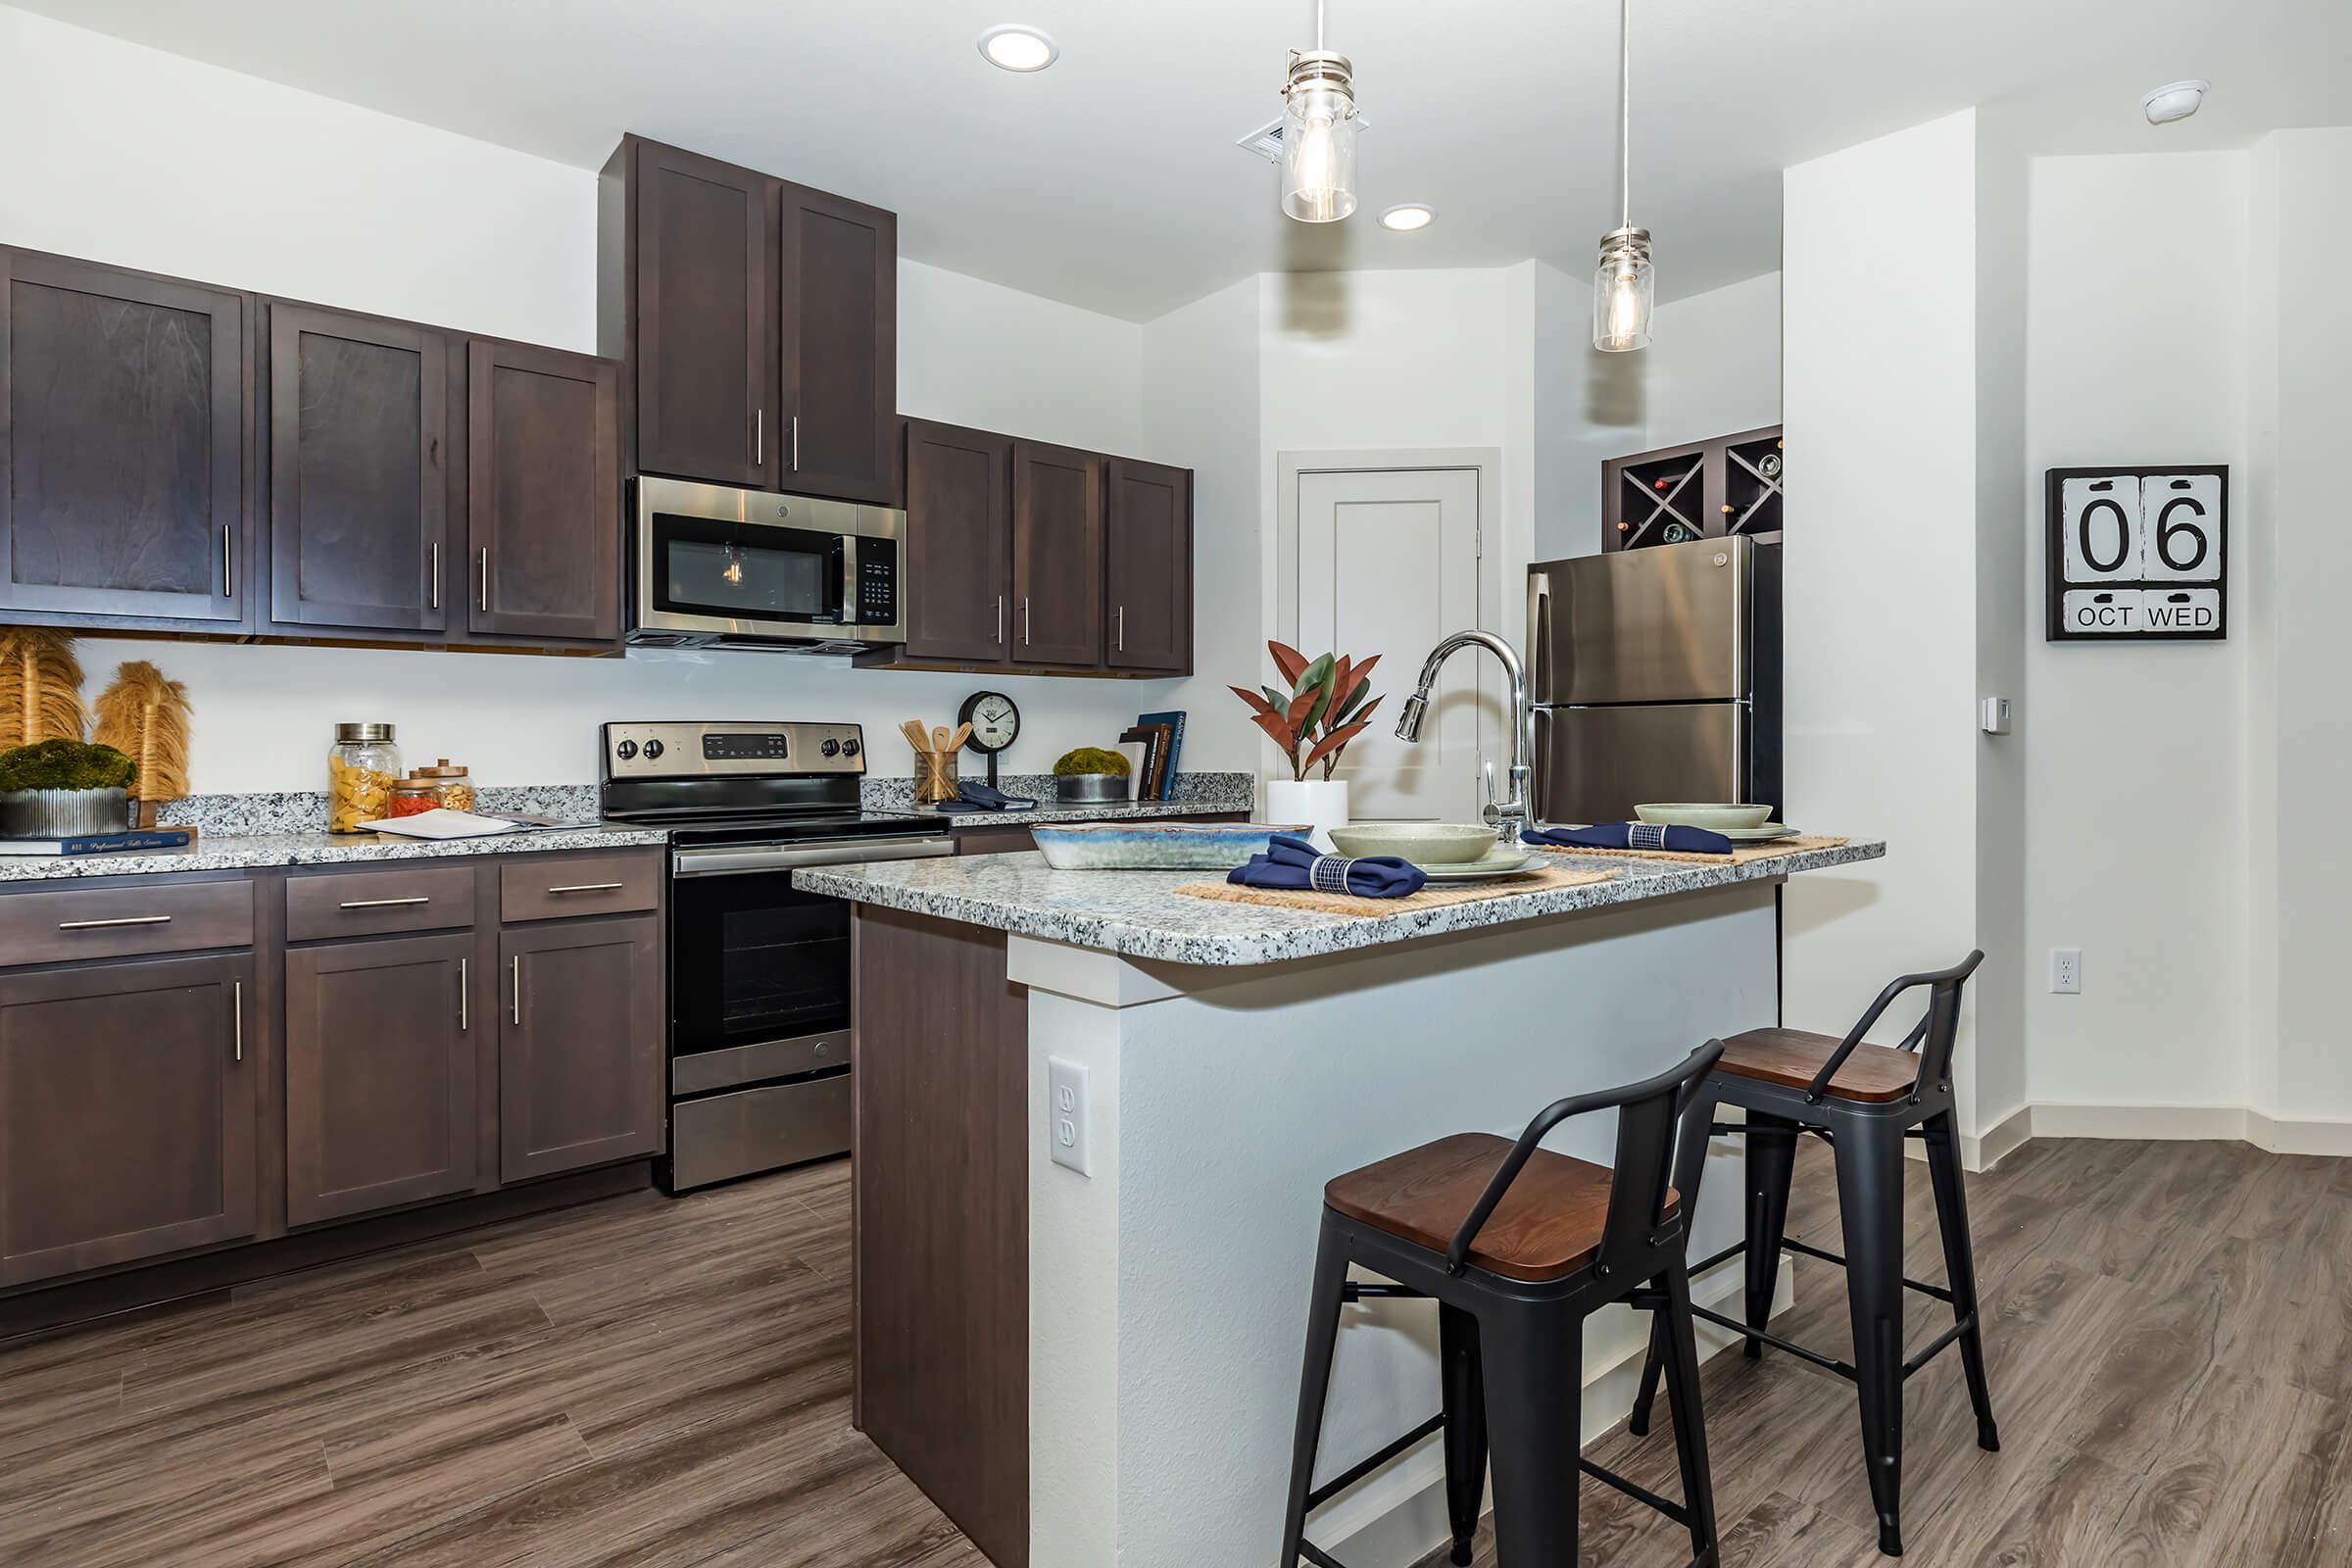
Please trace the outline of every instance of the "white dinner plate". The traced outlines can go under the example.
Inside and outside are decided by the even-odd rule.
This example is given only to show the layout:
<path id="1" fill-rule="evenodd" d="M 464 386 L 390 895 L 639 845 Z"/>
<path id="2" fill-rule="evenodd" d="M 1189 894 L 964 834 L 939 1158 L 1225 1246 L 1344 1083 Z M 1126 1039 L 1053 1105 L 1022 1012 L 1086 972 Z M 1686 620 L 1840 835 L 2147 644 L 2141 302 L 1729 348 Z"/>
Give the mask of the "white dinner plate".
<path id="1" fill-rule="evenodd" d="M 1748 829 L 1712 829 L 1736 844 L 1769 843 L 1797 835 L 1797 830 L 1777 822 L 1767 822 L 1757 827 Z"/>
<path id="2" fill-rule="evenodd" d="M 1476 861 L 1421 867 L 1430 882 L 1446 882 L 1487 880 L 1521 874 L 1541 864 L 1544 858 L 1543 854 L 1511 849 L 1489 855 Z"/>

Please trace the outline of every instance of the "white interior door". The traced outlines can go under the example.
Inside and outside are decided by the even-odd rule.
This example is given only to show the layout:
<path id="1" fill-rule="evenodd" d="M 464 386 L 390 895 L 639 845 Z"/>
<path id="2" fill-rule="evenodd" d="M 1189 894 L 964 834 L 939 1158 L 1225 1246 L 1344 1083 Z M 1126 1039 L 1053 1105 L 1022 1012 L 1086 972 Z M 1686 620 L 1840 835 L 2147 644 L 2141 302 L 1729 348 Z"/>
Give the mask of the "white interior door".
<path id="1" fill-rule="evenodd" d="M 1298 474 L 1296 646 L 1310 659 L 1331 650 L 1360 659 L 1382 656 L 1372 680 L 1382 704 L 1368 730 L 1348 745 L 1337 776 L 1350 781 L 1350 814 L 1360 819 L 1393 818 L 1477 822 L 1483 798 L 1480 774 L 1482 717 L 1491 725 L 1488 655 L 1468 651 L 1447 662 L 1417 746 L 1396 739 L 1394 727 L 1427 654 L 1444 636 L 1480 625 L 1479 471 L 1473 468 L 1308 470 Z"/>

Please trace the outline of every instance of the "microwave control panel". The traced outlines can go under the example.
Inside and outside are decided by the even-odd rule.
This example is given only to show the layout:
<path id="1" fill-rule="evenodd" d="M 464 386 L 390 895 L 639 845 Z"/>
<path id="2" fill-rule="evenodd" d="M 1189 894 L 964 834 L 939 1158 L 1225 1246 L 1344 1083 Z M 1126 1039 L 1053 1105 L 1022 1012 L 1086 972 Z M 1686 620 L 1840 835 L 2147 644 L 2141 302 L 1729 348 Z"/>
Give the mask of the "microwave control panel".
<path id="1" fill-rule="evenodd" d="M 849 619 L 858 624 L 890 625 L 899 622 L 899 544 L 895 539 L 861 536 L 855 539 L 857 605 Z"/>

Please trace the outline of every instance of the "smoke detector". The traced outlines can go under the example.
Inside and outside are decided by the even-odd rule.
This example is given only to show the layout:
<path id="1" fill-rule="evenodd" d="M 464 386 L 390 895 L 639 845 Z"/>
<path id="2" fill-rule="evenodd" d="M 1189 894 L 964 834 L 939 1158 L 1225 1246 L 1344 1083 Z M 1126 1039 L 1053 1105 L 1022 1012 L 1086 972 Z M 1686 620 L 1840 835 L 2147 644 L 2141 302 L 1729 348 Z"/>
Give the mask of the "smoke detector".
<path id="1" fill-rule="evenodd" d="M 2145 94 L 2142 100 L 2143 110 L 2150 124 L 2162 124 L 2185 119 L 2195 114 L 2201 106 L 2202 98 L 2210 88 L 2210 81 L 2203 79 L 2185 79 L 2163 85 Z"/>

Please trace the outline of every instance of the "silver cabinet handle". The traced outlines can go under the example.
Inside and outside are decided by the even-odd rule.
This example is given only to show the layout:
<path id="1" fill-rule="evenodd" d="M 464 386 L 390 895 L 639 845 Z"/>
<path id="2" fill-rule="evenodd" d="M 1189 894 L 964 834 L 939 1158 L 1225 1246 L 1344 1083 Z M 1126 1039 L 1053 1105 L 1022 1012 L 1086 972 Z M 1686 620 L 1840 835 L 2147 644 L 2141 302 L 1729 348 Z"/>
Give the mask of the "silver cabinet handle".
<path id="1" fill-rule="evenodd" d="M 1124 652 L 1124 608 L 1122 604 L 1115 612 L 1116 633 L 1116 649 L 1120 652 Z"/>
<path id="2" fill-rule="evenodd" d="M 512 1009 L 512 1018 L 514 1025 L 520 1027 L 521 1021 L 520 955 L 511 957 L 511 972 L 513 989 Z"/>
<path id="3" fill-rule="evenodd" d="M 100 919 L 90 919 L 60 922 L 58 929 L 63 931 L 101 929 L 168 924 L 173 918 L 167 914 Z"/>
<path id="4" fill-rule="evenodd" d="M 790 418 L 790 466 L 792 471 L 797 472 L 801 465 L 800 417 L 796 413 Z"/>
<path id="5" fill-rule="evenodd" d="M 241 1064 L 243 1058 L 242 1044 L 243 1027 L 242 1020 L 242 982 L 232 980 L 233 1060 Z"/>
<path id="6" fill-rule="evenodd" d="M 626 884 L 616 881 L 598 883 L 551 886 L 546 890 L 550 895 L 558 895 L 621 890 Z"/>
<path id="7" fill-rule="evenodd" d="M 483 612 L 489 612 L 488 596 L 490 581 L 489 576 L 488 550 L 485 546 L 479 552 L 480 571 L 479 607 Z"/>
<path id="8" fill-rule="evenodd" d="M 996 642 L 1003 647 L 1004 640 L 1004 595 L 999 594 L 996 600 Z"/>
<path id="9" fill-rule="evenodd" d="M 761 466 L 764 460 L 763 437 L 763 410 L 756 410 L 755 418 L 755 466 Z"/>
<path id="10" fill-rule="evenodd" d="M 430 582 L 429 607 L 434 610 L 440 609 L 441 577 L 438 541 L 428 544 Z"/>
<path id="11" fill-rule="evenodd" d="M 233 598 L 236 594 L 233 567 L 233 524 L 223 523 L 221 527 L 223 596 Z"/>
<path id="12" fill-rule="evenodd" d="M 1031 612 L 1031 602 L 1028 596 L 1024 596 L 1021 603 L 1022 620 L 1022 642 L 1025 647 L 1031 643 L 1031 630 L 1033 623 Z"/>
<path id="13" fill-rule="evenodd" d="M 344 909 L 356 909 L 428 905 L 431 901 L 428 895 L 409 897 L 347 901 L 342 901 L 339 906 Z"/>
<path id="14" fill-rule="evenodd" d="M 458 967 L 459 991 L 459 1019 L 461 1032 L 469 1032 L 469 960 L 461 956 Z"/>

